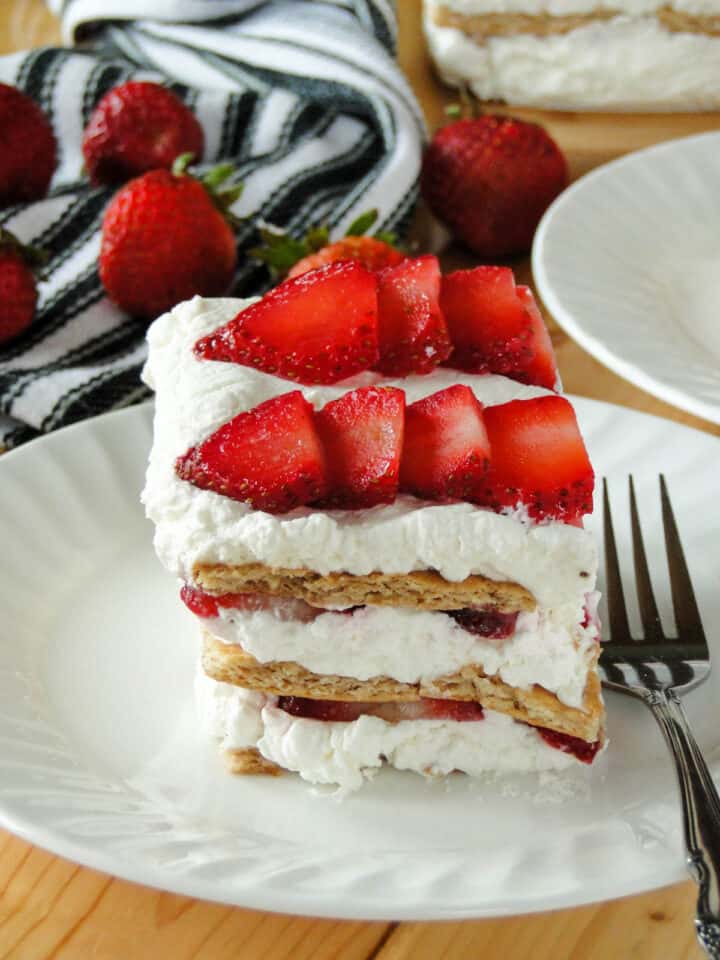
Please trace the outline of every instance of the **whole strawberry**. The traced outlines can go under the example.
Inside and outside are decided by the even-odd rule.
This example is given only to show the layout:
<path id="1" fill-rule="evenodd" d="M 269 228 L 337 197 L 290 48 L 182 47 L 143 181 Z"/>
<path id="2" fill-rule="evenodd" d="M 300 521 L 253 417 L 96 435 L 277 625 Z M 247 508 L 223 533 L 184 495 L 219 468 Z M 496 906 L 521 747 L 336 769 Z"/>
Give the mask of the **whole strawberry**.
<path id="1" fill-rule="evenodd" d="M 213 297 L 223 294 L 231 283 L 237 260 L 235 240 L 227 219 L 226 209 L 239 195 L 241 188 L 237 186 L 222 190 L 217 188 L 232 172 L 226 165 L 215 168 L 201 182 L 185 172 L 189 157 L 179 158 L 173 171 L 154 170 L 132 180 L 119 190 L 106 210 L 103 221 L 99 269 L 101 280 L 110 299 L 127 312 L 144 317 L 154 317 L 196 294 Z"/>
<path id="2" fill-rule="evenodd" d="M 287 273 L 288 278 L 299 276 L 309 271 L 333 262 L 352 260 L 357 260 L 368 269 L 374 272 L 396 265 L 405 259 L 405 255 L 395 247 L 383 240 L 367 236 L 349 236 L 330 244 L 296 262 Z"/>
<path id="3" fill-rule="evenodd" d="M 9 231 L 0 228 L 0 345 L 10 341 L 29 327 L 33 319 L 37 298 L 37 293 L 33 271 L 39 260 L 37 252 L 22 245 Z"/>
<path id="4" fill-rule="evenodd" d="M 425 154 L 421 176 L 422 196 L 436 217 L 446 224 L 455 237 L 484 259 L 528 253 L 539 219 L 551 202 L 566 186 L 568 177 L 566 160 L 557 145 L 541 126 L 509 117 L 485 115 L 451 122 L 435 134 Z"/>
<path id="5" fill-rule="evenodd" d="M 177 156 L 190 152 L 197 162 L 202 158 L 204 143 L 203 131 L 193 113 L 173 92 L 158 84 L 150 82 L 128 82 L 110 90 L 99 102 L 93 112 L 84 133 L 82 148 L 87 172 L 95 184 L 118 184 L 149 170 L 159 168 L 170 169 Z"/>
<path id="6" fill-rule="evenodd" d="M 40 199 L 46 195 L 56 164 L 56 142 L 50 123 L 41 109 L 30 97 L 15 87 L 0 82 L 0 207 Z"/>
<path id="7" fill-rule="evenodd" d="M 357 260 L 367 269 L 374 272 L 396 265 L 406 259 L 406 254 L 396 246 L 395 234 L 380 231 L 373 236 L 365 235 L 379 217 L 378 209 L 371 209 L 362 214 L 348 226 L 345 236 L 331 244 L 327 225 L 315 225 L 299 240 L 274 226 L 261 226 L 262 245 L 248 251 L 251 255 L 267 264 L 273 276 L 292 278 L 335 262 Z"/>

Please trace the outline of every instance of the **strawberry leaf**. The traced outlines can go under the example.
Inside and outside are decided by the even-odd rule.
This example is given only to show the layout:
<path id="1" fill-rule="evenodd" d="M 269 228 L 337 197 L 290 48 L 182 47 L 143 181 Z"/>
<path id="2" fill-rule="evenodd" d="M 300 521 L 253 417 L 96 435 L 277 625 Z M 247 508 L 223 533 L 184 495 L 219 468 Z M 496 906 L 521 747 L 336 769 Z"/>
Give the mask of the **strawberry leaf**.
<path id="1" fill-rule="evenodd" d="M 263 242 L 262 246 L 254 247 L 248 251 L 249 255 L 265 263 L 273 272 L 284 274 L 300 259 L 308 253 L 305 242 L 297 240 L 288 234 L 271 227 L 260 227 L 260 234 Z"/>
<path id="2" fill-rule="evenodd" d="M 377 209 L 373 209 L 362 214 L 354 221 L 350 225 L 346 231 L 346 236 L 360 236 L 365 234 L 376 221 L 379 215 Z"/>
<path id="3" fill-rule="evenodd" d="M 47 253 L 44 249 L 22 243 L 15 235 L 0 225 L 0 250 L 4 249 L 11 250 L 15 253 L 20 256 L 23 261 L 36 275 L 37 279 L 45 279 L 44 275 L 41 269 L 47 262 L 49 258 Z"/>
<path id="4" fill-rule="evenodd" d="M 398 237 L 394 232 L 386 231 L 378 231 L 373 235 L 375 239 L 379 240 L 391 246 L 398 247 Z"/>
<path id="5" fill-rule="evenodd" d="M 328 245 L 330 241 L 329 230 L 327 225 L 320 225 L 309 229 L 304 238 L 309 252 L 315 252 Z"/>

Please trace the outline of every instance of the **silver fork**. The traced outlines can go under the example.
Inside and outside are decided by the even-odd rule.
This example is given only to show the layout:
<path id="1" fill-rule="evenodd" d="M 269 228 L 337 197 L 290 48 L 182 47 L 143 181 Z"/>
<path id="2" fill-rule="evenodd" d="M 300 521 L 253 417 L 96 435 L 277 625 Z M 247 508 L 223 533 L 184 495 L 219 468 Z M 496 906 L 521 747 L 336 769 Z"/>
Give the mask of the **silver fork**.
<path id="1" fill-rule="evenodd" d="M 673 756 L 681 793 L 687 867 L 699 887 L 695 924 L 698 939 L 708 956 L 720 959 L 720 799 L 682 707 L 680 695 L 703 682 L 710 672 L 709 652 L 663 475 L 659 479 L 666 550 L 677 637 L 665 637 L 652 588 L 641 531 L 632 477 L 629 478 L 630 512 L 637 597 L 644 633 L 644 638 L 634 640 L 630 631 L 621 580 L 606 480 L 603 480 L 604 531 L 606 566 L 606 592 L 610 640 L 603 643 L 600 664 L 603 686 L 641 698 L 648 705 L 659 724 Z"/>

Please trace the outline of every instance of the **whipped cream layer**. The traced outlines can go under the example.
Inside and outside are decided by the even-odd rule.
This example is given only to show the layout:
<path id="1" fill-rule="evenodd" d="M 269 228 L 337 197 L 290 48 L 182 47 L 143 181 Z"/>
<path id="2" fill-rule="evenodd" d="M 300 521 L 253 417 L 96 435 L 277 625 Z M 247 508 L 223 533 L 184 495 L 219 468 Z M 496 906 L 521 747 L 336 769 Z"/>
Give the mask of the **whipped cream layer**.
<path id="1" fill-rule="evenodd" d="M 568 706 L 581 707 L 589 668 L 597 654 L 597 628 L 592 615 L 587 628 L 580 625 L 584 611 L 572 605 L 555 611 L 540 609 L 518 615 L 514 633 L 506 639 L 485 639 L 466 630 L 447 614 L 392 607 L 364 607 L 349 614 L 327 612 L 306 623 L 281 618 L 268 611 L 247 612 L 223 607 L 218 617 L 202 620 L 210 633 L 226 644 L 237 644 L 262 663 L 277 661 L 294 662 L 317 674 L 348 676 L 363 681 L 383 675 L 404 683 L 417 683 L 457 672 L 469 664 L 480 664 L 487 675 L 498 675 L 508 685 L 527 689 L 536 683 L 553 693 Z M 598 594 L 589 597 L 589 606 L 594 615 Z"/>
<path id="2" fill-rule="evenodd" d="M 197 340 L 228 321 L 252 301 L 193 298 L 155 321 L 148 332 L 149 357 L 142 377 L 156 392 L 154 439 L 142 498 L 149 518 L 156 524 L 155 547 L 161 562 L 184 581 L 191 582 L 196 563 L 241 564 L 259 562 L 273 567 L 308 568 L 323 574 L 340 571 L 362 576 L 375 571 L 398 574 L 433 568 L 449 581 L 462 581 L 472 574 L 517 582 L 531 591 L 540 605 L 551 608 L 577 602 L 596 585 L 597 555 L 593 537 L 583 529 L 559 523 L 532 524 L 467 503 L 432 504 L 403 495 L 390 505 L 355 511 L 321 511 L 302 507 L 282 515 L 271 515 L 179 479 L 173 470 L 176 459 L 235 415 L 277 395 L 299 388 L 316 409 L 359 385 L 379 382 L 404 389 L 409 403 L 456 383 L 467 384 L 485 406 L 543 395 L 550 391 L 493 375 L 475 376 L 444 368 L 427 375 L 393 380 L 368 372 L 334 386 L 306 387 L 236 364 L 196 359 L 191 350 Z"/>
<path id="3" fill-rule="evenodd" d="M 483 719 L 478 721 L 420 720 L 403 721 L 393 724 L 373 716 L 362 716 L 353 722 L 329 722 L 292 716 L 275 706 L 276 698 L 213 680 L 199 670 L 196 679 L 196 697 L 199 714 L 207 732 L 219 740 L 224 751 L 255 746 L 264 757 L 316 784 L 337 784 L 339 796 L 356 790 L 377 773 L 384 761 L 396 768 L 433 776 L 442 776 L 456 770 L 475 776 L 489 771 L 505 773 L 562 770 L 579 765 L 575 757 L 548 745 L 534 729 L 497 712 L 485 710 Z"/>
<path id="4" fill-rule="evenodd" d="M 443 4 L 425 0 L 425 31 L 431 54 L 442 78 L 451 85 L 466 83 L 480 99 L 501 99 L 514 104 L 562 109 L 665 110 L 700 110 L 716 108 L 720 102 L 720 38 L 698 33 L 669 32 L 651 15 L 656 8 L 667 5 L 660 2 L 588 3 L 575 0 L 541 5 L 529 2 Z M 479 45 L 459 29 L 438 26 L 433 19 L 433 10 L 444 5 L 463 14 L 517 13 L 561 15 L 622 8 L 620 16 L 591 23 L 565 33 L 544 37 L 525 34 L 491 37 Z M 697 2 L 671 4 L 676 10 L 695 15 L 718 15 L 718 4 Z"/>

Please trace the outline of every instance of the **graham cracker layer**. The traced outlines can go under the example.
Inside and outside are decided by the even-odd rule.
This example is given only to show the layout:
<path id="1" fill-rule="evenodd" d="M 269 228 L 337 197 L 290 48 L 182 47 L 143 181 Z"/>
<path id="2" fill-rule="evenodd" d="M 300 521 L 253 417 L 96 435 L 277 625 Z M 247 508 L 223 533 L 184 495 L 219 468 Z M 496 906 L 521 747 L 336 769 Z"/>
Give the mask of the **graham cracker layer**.
<path id="1" fill-rule="evenodd" d="M 195 564 L 193 578 L 196 584 L 208 593 L 218 595 L 229 593 L 256 593 L 269 596 L 300 599 L 316 607 L 343 607 L 367 605 L 400 606 L 428 610 L 452 610 L 475 606 L 490 607 L 506 613 L 535 610 L 536 602 L 532 594 L 518 583 L 495 581 L 475 574 L 459 582 L 447 581 L 433 570 L 415 571 L 404 574 L 388 574 L 376 572 L 361 576 L 344 573 L 321 574 L 304 568 L 290 569 L 269 567 L 261 564 L 229 565 Z"/>
<path id="2" fill-rule="evenodd" d="M 438 26 L 458 29 L 478 44 L 482 44 L 492 37 L 505 37 L 523 34 L 539 37 L 546 37 L 565 34 L 590 24 L 609 21 L 617 17 L 629 15 L 618 9 L 600 9 L 584 14 L 552 15 L 546 12 L 536 14 L 508 13 L 462 14 L 446 6 L 437 6 L 433 12 L 433 21 Z M 666 5 L 653 12 L 643 15 L 644 19 L 656 19 L 661 26 L 669 32 L 700 34 L 711 36 L 720 36 L 720 15 L 698 15 L 678 10 Z"/>
<path id="3" fill-rule="evenodd" d="M 277 696 L 295 696 L 319 699 L 372 702 L 393 701 L 415 701 L 424 697 L 476 701 L 487 707 L 534 726 L 542 726 L 592 742 L 599 739 L 604 713 L 599 680 L 593 663 L 588 675 L 582 707 L 574 708 L 562 703 L 556 696 L 538 685 L 527 688 L 517 688 L 504 683 L 498 676 L 487 676 L 479 665 L 469 663 L 459 671 L 427 682 L 404 683 L 383 675 L 364 681 L 345 676 L 313 673 L 297 663 L 280 661 L 262 664 L 237 645 L 224 644 L 203 630 L 202 666 L 206 674 L 215 680 Z"/>
<path id="4" fill-rule="evenodd" d="M 223 751 L 223 757 L 226 767 L 230 773 L 238 775 L 267 775 L 276 776 L 283 773 L 283 769 L 272 761 L 268 760 L 254 746 L 240 749 L 232 749 Z"/>

